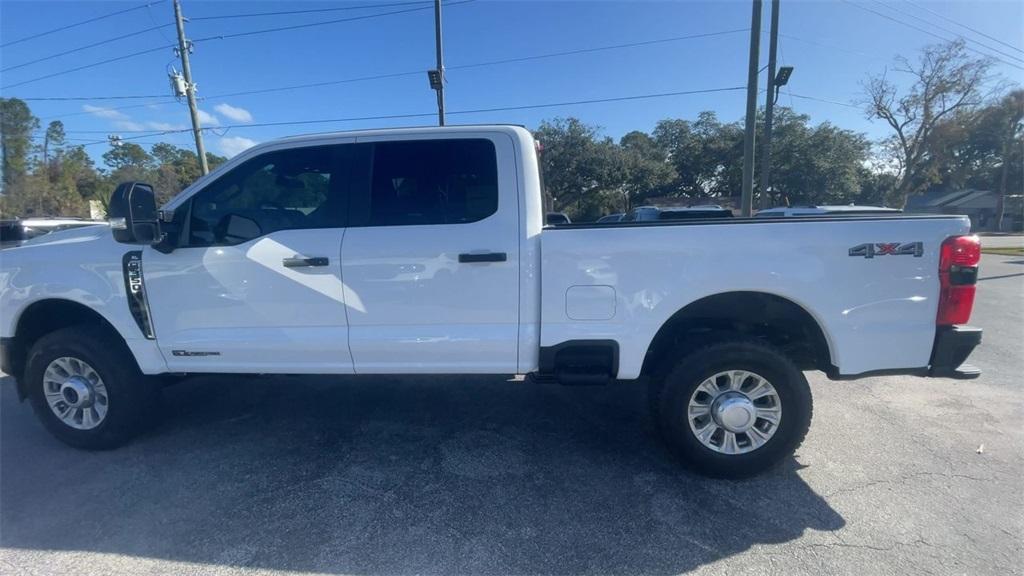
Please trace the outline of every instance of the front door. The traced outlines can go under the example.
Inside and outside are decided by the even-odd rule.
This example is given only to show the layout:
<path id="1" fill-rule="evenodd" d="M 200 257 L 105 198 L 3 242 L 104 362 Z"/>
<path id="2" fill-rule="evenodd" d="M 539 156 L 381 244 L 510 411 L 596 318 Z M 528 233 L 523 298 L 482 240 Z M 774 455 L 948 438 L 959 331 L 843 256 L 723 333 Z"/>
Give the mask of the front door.
<path id="1" fill-rule="evenodd" d="M 344 286 L 341 279 L 341 247 L 345 232 L 347 175 L 345 159 L 351 144 L 291 148 L 262 153 L 242 163 L 215 180 L 174 211 L 179 232 L 174 251 L 166 254 L 149 247 L 144 251 L 142 264 L 157 342 L 172 372 L 352 373 L 352 362 L 348 349 Z"/>
<path id="2" fill-rule="evenodd" d="M 517 372 L 519 279 L 518 202 L 512 139 L 506 136 L 461 134 L 446 139 L 390 140 L 386 138 L 360 139 L 352 173 L 350 219 L 342 251 L 342 265 L 349 315 L 349 343 L 357 373 L 513 373 Z"/>

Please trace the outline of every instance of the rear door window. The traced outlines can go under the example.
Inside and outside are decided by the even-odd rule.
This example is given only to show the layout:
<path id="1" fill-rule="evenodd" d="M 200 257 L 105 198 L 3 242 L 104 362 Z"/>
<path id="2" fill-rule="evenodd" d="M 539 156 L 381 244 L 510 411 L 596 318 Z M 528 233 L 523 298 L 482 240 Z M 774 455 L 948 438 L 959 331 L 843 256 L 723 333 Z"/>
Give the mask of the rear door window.
<path id="1" fill-rule="evenodd" d="M 364 188 L 369 190 L 359 209 L 353 208 L 353 225 L 377 226 L 435 225 L 471 223 L 482 220 L 496 213 L 498 206 L 497 161 L 494 144 L 485 139 L 445 139 L 439 140 L 394 141 L 374 143 L 367 152 L 370 156 L 368 182 Z"/>

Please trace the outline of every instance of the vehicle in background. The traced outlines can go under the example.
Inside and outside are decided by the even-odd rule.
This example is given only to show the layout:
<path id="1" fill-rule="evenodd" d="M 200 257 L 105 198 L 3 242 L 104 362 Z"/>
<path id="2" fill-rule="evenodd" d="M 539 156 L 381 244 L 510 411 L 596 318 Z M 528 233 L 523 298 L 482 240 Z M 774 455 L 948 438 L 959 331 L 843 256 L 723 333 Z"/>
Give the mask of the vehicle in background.
<path id="1" fill-rule="evenodd" d="M 19 220 L 2 220 L 0 223 L 0 248 L 18 245 L 28 238 L 24 228 Z"/>
<path id="2" fill-rule="evenodd" d="M 7 220 L 0 222 L 0 248 L 4 248 L 18 245 L 25 241 L 53 232 L 70 229 L 96 225 L 108 225 L 103 221 L 96 221 L 70 217 L 68 218 L 35 218 Z"/>
<path id="3" fill-rule="evenodd" d="M 600 217 L 596 222 L 599 224 L 609 223 L 613 223 L 621 221 L 624 217 L 626 213 L 617 213 Z"/>
<path id="4" fill-rule="evenodd" d="M 654 206 L 642 206 L 633 209 L 620 220 L 624 222 L 640 222 L 666 220 L 681 220 L 732 217 L 732 211 L 717 205 L 700 205 L 689 207 L 671 207 L 661 208 Z"/>
<path id="5" fill-rule="evenodd" d="M 550 212 L 546 214 L 545 223 L 548 225 L 553 225 L 570 224 L 571 222 L 570 218 L 564 213 L 558 212 Z"/>
<path id="6" fill-rule="evenodd" d="M 902 213 L 902 210 L 894 208 L 850 204 L 852 205 L 837 205 L 777 207 L 762 210 L 756 213 L 755 217 L 780 217 L 803 216 L 848 216 L 863 215 L 896 214 Z"/>

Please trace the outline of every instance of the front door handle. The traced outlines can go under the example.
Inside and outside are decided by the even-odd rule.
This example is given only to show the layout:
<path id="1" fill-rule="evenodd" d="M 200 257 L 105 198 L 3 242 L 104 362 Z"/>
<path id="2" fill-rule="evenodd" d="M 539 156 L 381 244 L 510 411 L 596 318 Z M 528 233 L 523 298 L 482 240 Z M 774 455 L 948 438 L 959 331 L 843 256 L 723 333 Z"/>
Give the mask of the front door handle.
<path id="1" fill-rule="evenodd" d="M 323 267 L 329 265 L 329 259 L 326 257 L 312 257 L 294 256 L 283 259 L 283 266 L 288 268 L 309 267 Z"/>
<path id="2" fill-rule="evenodd" d="M 503 262 L 507 261 L 507 254 L 504 252 L 490 252 L 486 253 L 461 253 L 458 258 L 460 263 L 471 263 L 494 262 Z"/>

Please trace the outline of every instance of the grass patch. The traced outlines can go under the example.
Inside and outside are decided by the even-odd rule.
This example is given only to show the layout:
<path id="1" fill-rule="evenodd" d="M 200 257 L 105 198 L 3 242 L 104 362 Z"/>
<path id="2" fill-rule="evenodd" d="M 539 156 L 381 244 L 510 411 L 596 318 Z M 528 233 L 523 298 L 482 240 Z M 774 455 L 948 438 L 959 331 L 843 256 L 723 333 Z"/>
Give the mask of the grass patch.
<path id="1" fill-rule="evenodd" d="M 1024 247 L 991 247 L 987 248 L 983 247 L 981 251 L 984 254 L 992 254 L 1008 256 L 1024 256 Z"/>

